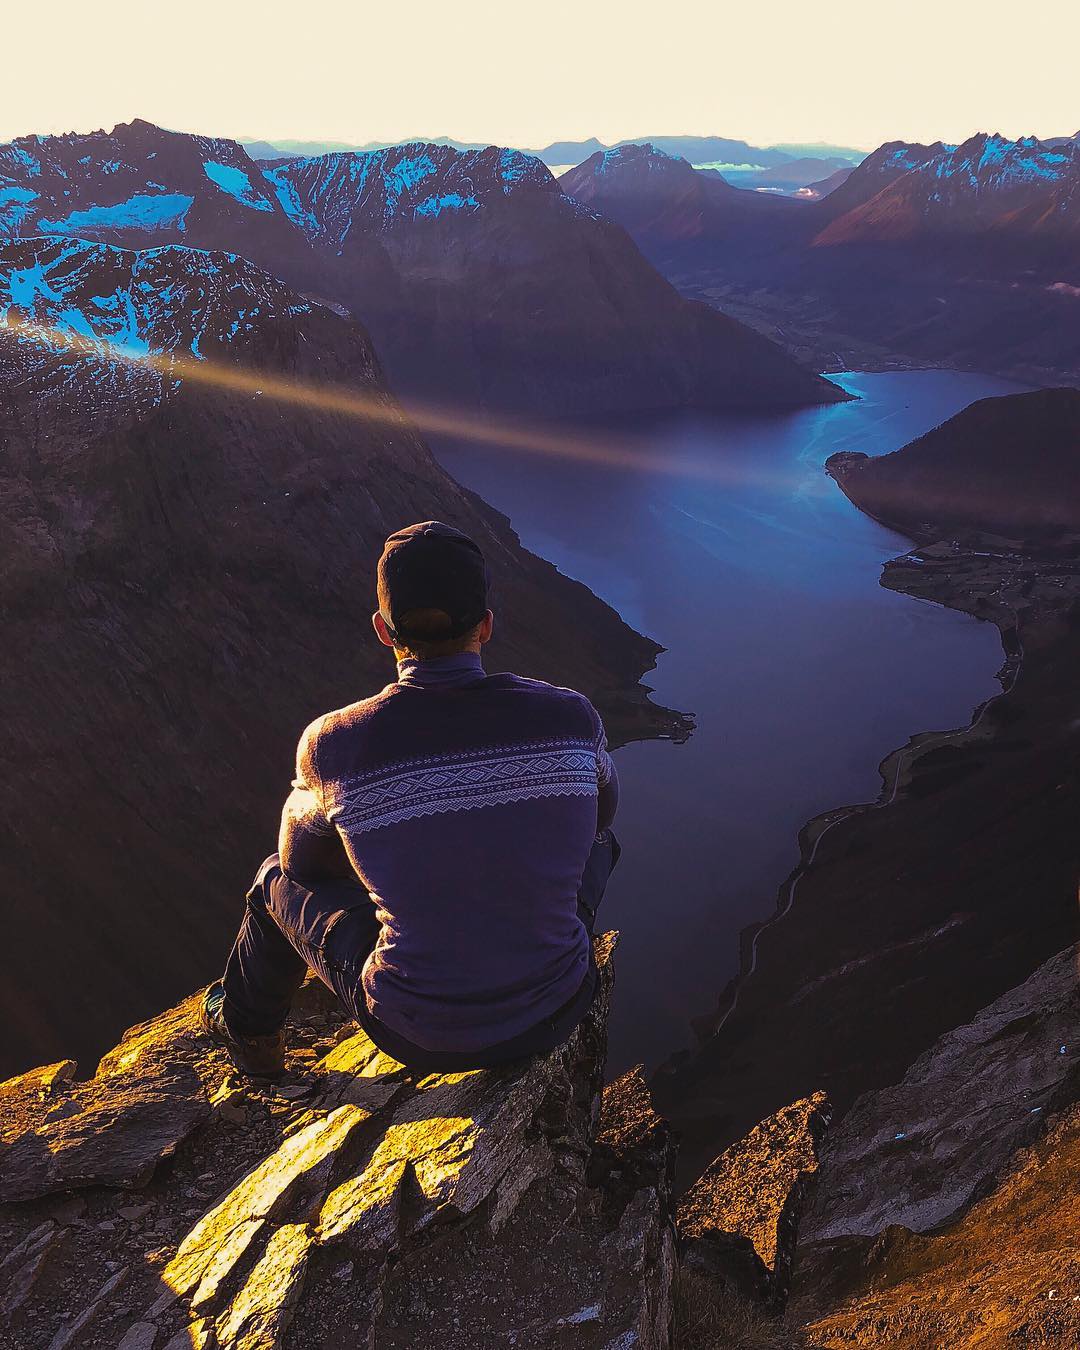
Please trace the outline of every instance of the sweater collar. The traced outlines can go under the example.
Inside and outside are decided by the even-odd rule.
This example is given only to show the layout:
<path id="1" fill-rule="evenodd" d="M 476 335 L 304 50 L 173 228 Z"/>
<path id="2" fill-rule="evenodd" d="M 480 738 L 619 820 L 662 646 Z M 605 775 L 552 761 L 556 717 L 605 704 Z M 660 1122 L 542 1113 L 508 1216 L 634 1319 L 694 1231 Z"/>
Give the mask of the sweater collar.
<path id="1" fill-rule="evenodd" d="M 457 654 L 420 661 L 410 657 L 398 663 L 398 684 L 428 688 L 448 688 L 467 684 L 485 676 L 479 653 L 462 652 Z"/>

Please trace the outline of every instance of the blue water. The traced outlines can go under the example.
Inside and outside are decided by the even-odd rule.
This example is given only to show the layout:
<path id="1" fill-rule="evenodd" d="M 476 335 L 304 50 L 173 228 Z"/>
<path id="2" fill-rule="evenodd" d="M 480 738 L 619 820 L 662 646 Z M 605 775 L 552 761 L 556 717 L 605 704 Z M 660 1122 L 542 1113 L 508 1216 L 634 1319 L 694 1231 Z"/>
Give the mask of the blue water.
<path id="1" fill-rule="evenodd" d="M 808 819 L 829 808 L 877 797 L 880 759 L 916 732 L 965 724 L 976 704 L 994 692 L 1003 651 L 993 626 L 880 588 L 881 564 L 907 549 L 908 542 L 858 513 L 821 469 L 836 449 L 890 452 L 979 398 L 1013 391 L 1020 386 L 977 374 L 930 371 L 838 376 L 860 402 L 774 415 L 668 415 L 597 424 L 595 434 L 626 449 L 626 462 L 607 464 L 515 452 L 490 446 L 435 444 L 436 453 L 451 473 L 510 516 L 524 543 L 612 603 L 629 623 L 669 648 L 647 680 L 659 702 L 697 714 L 697 731 L 686 745 L 650 741 L 617 751 L 623 798 L 617 829 L 625 850 L 602 910 L 603 921 L 621 930 L 609 1069 L 614 1072 L 642 1059 L 651 1067 L 691 1040 L 689 1018 L 708 1010 L 738 966 L 738 933 L 773 912 L 779 886 L 797 860 L 797 832 Z"/>

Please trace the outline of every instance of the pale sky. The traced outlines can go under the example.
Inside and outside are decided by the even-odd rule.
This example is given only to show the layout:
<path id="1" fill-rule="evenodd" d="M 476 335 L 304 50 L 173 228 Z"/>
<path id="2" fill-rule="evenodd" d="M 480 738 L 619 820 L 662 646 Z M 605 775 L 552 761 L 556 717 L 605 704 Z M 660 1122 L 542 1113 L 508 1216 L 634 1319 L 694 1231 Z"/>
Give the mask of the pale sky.
<path id="1" fill-rule="evenodd" d="M 225 0 L 181 0 L 161 6 L 142 0 L 55 0 L 47 5 L 4 5 L 0 141 L 22 134 L 86 131 L 139 117 L 177 129 L 229 136 L 364 141 L 426 135 L 536 147 L 564 138 L 612 141 L 651 134 L 717 134 L 757 143 L 821 140 L 870 148 L 889 139 L 958 141 L 977 130 L 1046 136 L 1080 129 L 1079 0 L 909 0 L 903 5 L 874 0 L 755 0 L 641 5 L 603 0 L 549 0 L 533 5 L 493 0 L 309 0 L 303 4 Z"/>

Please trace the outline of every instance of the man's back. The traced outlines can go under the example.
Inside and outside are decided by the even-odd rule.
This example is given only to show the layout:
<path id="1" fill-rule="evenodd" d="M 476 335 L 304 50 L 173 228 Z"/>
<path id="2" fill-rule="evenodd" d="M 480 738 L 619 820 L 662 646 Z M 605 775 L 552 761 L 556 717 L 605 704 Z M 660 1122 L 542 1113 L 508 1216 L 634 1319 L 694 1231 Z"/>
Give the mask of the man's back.
<path id="1" fill-rule="evenodd" d="M 377 905 L 383 933 L 362 974 L 369 1011 L 395 1033 L 426 1049 L 478 1050 L 511 1039 L 550 1016 L 577 993 L 589 971 L 589 938 L 577 914 L 577 892 L 597 827 L 597 790 L 612 774 L 602 726 L 588 699 L 573 691 L 506 674 L 486 676 L 474 653 L 402 664 L 399 681 L 374 697 L 322 717 L 306 731 L 298 758 L 298 785 L 313 792 L 323 820 L 339 834 L 357 874 Z"/>

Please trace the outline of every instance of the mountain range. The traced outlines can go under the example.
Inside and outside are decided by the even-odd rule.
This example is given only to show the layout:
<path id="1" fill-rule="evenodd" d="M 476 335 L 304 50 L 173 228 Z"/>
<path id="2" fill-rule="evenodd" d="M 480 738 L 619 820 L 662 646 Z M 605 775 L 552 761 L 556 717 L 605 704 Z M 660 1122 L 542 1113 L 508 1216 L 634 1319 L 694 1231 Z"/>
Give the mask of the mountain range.
<path id="1" fill-rule="evenodd" d="M 522 548 L 508 521 L 445 474 L 389 393 L 368 336 L 353 320 L 300 295 L 238 255 L 170 246 L 138 252 L 56 236 L 0 245 L 0 608 L 6 632 L 0 663 L 0 710 L 6 770 L 0 790 L 0 888 L 19 905 L 21 960 L 9 964 L 1 991 L 0 1074 L 78 1048 L 91 1058 L 127 1023 L 216 972 L 240 909 L 249 874 L 272 847 L 297 735 L 312 716 L 377 689 L 394 671 L 370 630 L 374 564 L 386 535 L 406 520 L 440 518 L 466 530 L 482 544 L 498 582 L 500 622 L 491 661 L 586 690 L 604 712 L 614 739 L 685 734 L 684 720 L 648 702 L 639 680 L 660 650 L 586 589 Z M 53 995 L 40 1000 L 45 954 Z"/>
<path id="2" fill-rule="evenodd" d="M 809 362 L 870 366 L 904 362 L 973 367 L 1055 382 L 1075 378 L 1080 366 L 1080 329 L 1074 313 L 1080 290 L 1080 143 L 1073 137 L 1049 142 L 979 134 L 960 145 L 887 143 L 871 154 L 826 194 L 806 193 L 802 201 L 783 201 L 768 194 L 730 193 L 690 163 L 660 164 L 658 146 L 592 157 L 561 180 L 567 191 L 628 228 L 649 258 L 689 296 L 708 299 L 771 336 L 782 337 Z"/>
<path id="3" fill-rule="evenodd" d="M 797 366 L 784 352 L 710 307 L 688 302 L 648 264 L 623 230 L 571 199 L 536 158 L 496 147 L 467 151 L 417 144 L 364 153 L 343 152 L 259 167 L 236 142 L 178 134 L 138 121 L 88 135 L 22 138 L 0 149 L 0 236 L 54 235 L 107 241 L 131 248 L 170 243 L 236 252 L 308 295 L 345 306 L 369 328 L 395 391 L 406 397 L 556 416 L 636 407 L 774 405 L 832 401 L 845 397 L 836 387 Z"/>
<path id="4" fill-rule="evenodd" d="M 822 143 L 782 144 L 766 147 L 752 145 L 744 140 L 712 136 L 649 136 L 629 138 L 613 143 L 605 143 L 594 137 L 578 140 L 555 141 L 543 147 L 524 150 L 550 166 L 577 164 L 598 151 L 643 142 L 654 144 L 668 153 L 686 158 L 695 163 L 721 162 L 767 169 L 788 165 L 807 159 L 832 162 L 834 167 L 855 166 L 864 156 L 866 151 Z M 460 141 L 445 137 L 414 137 L 395 142 L 370 141 L 364 144 L 289 140 L 245 140 L 241 142 L 252 158 L 262 160 L 279 158 L 288 155 L 316 156 L 339 150 L 370 151 L 419 141 L 464 150 L 484 148 L 485 143 Z"/>

